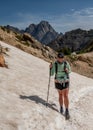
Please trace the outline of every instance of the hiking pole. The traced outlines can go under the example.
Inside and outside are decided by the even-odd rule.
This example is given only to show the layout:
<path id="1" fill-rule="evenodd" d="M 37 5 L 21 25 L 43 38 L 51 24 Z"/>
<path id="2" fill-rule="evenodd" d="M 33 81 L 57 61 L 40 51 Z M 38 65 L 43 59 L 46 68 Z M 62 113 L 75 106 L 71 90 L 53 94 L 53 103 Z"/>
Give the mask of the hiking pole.
<path id="1" fill-rule="evenodd" d="M 50 82 L 51 77 L 50 72 L 51 74 L 51 68 L 49 68 L 49 77 L 48 88 L 47 95 L 47 99 L 46 108 L 48 104 L 49 94 Z M 51 64 L 52 64 L 52 63 L 51 62 Z"/>

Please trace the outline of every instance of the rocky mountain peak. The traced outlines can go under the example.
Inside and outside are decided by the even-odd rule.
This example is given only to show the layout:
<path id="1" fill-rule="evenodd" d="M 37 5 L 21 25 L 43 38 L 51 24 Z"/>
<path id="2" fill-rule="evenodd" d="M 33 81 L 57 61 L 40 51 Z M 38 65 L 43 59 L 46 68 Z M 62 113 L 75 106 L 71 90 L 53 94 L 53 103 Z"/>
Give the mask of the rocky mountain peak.
<path id="1" fill-rule="evenodd" d="M 41 21 L 40 23 L 36 25 L 34 24 L 30 24 L 30 26 L 25 29 L 25 33 L 26 32 L 30 34 L 34 37 L 39 41 L 42 43 L 47 44 L 51 42 L 52 40 L 57 39 L 55 38 L 59 35 L 58 34 L 49 23 L 50 22 L 45 21 Z M 50 34 L 52 35 L 49 35 Z"/>
<path id="2" fill-rule="evenodd" d="M 28 33 L 36 39 L 43 44 L 47 44 L 56 39 L 58 35 L 58 34 L 49 23 L 50 22 L 45 21 L 41 21 L 41 22 L 37 24 L 33 24 L 33 23 L 28 26 L 25 30 L 21 30 L 15 27 L 9 25 L 5 26 L 8 30 L 12 30 L 13 32 L 22 33 L 23 34 L 24 33 Z"/>

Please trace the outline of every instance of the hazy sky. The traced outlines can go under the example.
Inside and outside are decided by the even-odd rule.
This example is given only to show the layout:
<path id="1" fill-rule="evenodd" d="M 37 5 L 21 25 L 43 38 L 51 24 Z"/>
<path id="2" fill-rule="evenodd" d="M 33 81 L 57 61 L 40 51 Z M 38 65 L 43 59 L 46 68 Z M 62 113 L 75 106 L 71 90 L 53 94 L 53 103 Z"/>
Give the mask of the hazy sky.
<path id="1" fill-rule="evenodd" d="M 36 24 L 40 22 L 42 20 L 48 21 L 54 28 L 57 32 L 63 32 L 69 31 L 73 29 L 79 28 L 86 29 L 93 29 L 93 0 L 4 0 L 0 1 L 0 25 L 8 25 L 6 24 L 12 25 L 21 29 L 27 28 L 26 27 L 30 24 L 34 23 Z"/>

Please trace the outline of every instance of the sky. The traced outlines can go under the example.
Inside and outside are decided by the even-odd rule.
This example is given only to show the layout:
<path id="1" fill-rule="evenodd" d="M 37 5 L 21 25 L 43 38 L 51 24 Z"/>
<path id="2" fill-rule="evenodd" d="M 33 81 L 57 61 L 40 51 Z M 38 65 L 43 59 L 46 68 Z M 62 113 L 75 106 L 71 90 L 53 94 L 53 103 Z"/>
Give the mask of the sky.
<path id="1" fill-rule="evenodd" d="M 79 28 L 86 30 L 93 29 L 93 0 L 3 0 L 1 1 L 0 2 L 0 25 L 9 25 L 20 28 L 20 29 L 24 29 L 30 25 L 31 23 L 38 24 L 40 21 L 45 20 L 43 21 L 48 21 L 56 31 L 60 33 L 60 32 L 64 33 L 71 30 Z"/>

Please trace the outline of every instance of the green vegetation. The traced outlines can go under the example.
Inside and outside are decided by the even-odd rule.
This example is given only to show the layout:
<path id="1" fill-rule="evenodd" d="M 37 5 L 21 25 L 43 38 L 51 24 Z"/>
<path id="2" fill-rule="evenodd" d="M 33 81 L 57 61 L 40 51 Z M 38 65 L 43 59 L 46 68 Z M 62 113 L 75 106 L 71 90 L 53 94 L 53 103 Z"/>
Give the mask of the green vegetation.
<path id="1" fill-rule="evenodd" d="M 66 47 L 63 48 L 57 52 L 61 52 L 65 54 L 66 55 L 70 55 L 71 53 L 71 49 Z"/>
<path id="2" fill-rule="evenodd" d="M 6 31 L 5 27 L 1 26 L 1 29 L 4 31 Z"/>
<path id="3" fill-rule="evenodd" d="M 93 51 L 93 40 L 92 43 L 91 41 L 89 45 L 86 45 L 88 46 L 84 49 L 88 52 L 89 52 Z"/>
<path id="4" fill-rule="evenodd" d="M 9 52 L 9 48 L 7 47 L 5 48 L 6 52 Z"/>
<path id="5" fill-rule="evenodd" d="M 0 40 L 3 41 L 3 39 L 4 38 L 0 37 Z"/>
<path id="6" fill-rule="evenodd" d="M 18 34 L 17 33 L 16 37 L 20 42 L 24 40 L 23 39 L 22 35 Z"/>
<path id="7" fill-rule="evenodd" d="M 29 46 L 29 42 L 24 40 L 23 35 L 19 34 L 17 34 L 16 37 L 20 43 L 25 44 L 23 45 Z"/>
<path id="8" fill-rule="evenodd" d="M 79 50 L 78 54 L 81 54 L 93 51 L 93 39 L 89 44 L 80 51 Z"/>
<path id="9" fill-rule="evenodd" d="M 7 32 L 8 33 L 12 32 L 11 31 L 5 27 L 4 26 L 0 26 L 0 27 L 2 30 Z"/>
<path id="10" fill-rule="evenodd" d="M 8 33 L 12 32 L 8 29 L 6 29 L 7 33 Z"/>
<path id="11" fill-rule="evenodd" d="M 27 46 L 30 46 L 28 42 L 27 41 L 25 41 L 23 42 L 21 43 Z"/>
<path id="12" fill-rule="evenodd" d="M 78 60 L 78 56 L 76 55 L 70 55 L 68 56 L 71 62 L 77 61 Z"/>

